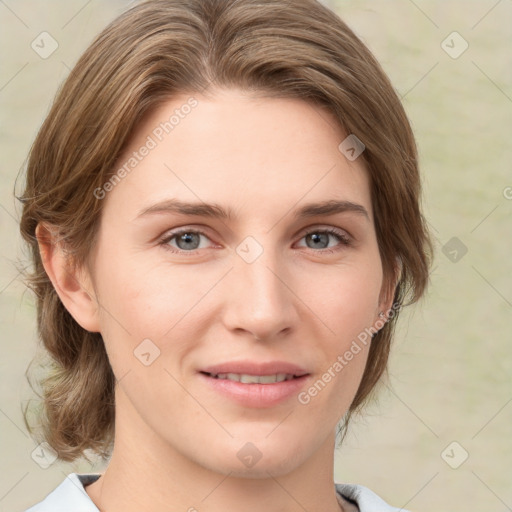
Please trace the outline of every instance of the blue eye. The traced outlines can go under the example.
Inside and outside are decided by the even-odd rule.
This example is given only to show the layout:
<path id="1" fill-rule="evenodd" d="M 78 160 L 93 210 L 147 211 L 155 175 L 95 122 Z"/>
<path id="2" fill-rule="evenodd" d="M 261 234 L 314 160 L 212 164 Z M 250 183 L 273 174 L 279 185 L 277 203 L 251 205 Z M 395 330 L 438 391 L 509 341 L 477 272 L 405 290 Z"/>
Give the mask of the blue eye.
<path id="1" fill-rule="evenodd" d="M 167 248 L 173 250 L 168 246 L 172 240 L 176 239 L 177 252 L 192 252 L 199 249 L 200 242 L 202 237 L 208 238 L 205 234 L 199 231 L 189 230 L 183 230 L 178 232 L 172 233 L 161 241 L 161 244 Z"/>
<path id="2" fill-rule="evenodd" d="M 348 235 L 343 232 L 330 228 L 332 229 L 315 229 L 306 233 L 301 239 L 306 239 L 306 244 L 309 240 L 313 245 L 307 245 L 308 248 L 318 248 L 325 252 L 334 252 L 340 249 L 338 248 L 333 250 L 329 245 L 329 238 L 334 237 L 343 246 L 351 246 L 351 240 Z M 324 247 L 325 243 L 328 245 Z"/>
<path id="3" fill-rule="evenodd" d="M 352 245 L 352 240 L 348 234 L 343 231 L 331 228 L 329 229 L 313 229 L 303 235 L 300 240 L 306 239 L 306 247 L 321 253 L 332 253 Z M 207 245 L 201 247 L 201 238 L 211 240 L 204 232 L 191 229 L 183 229 L 176 232 L 168 233 L 165 237 L 160 240 L 159 244 L 171 252 L 185 254 L 185 253 L 194 254 L 201 249 L 207 248 Z M 328 245 L 331 239 L 335 239 L 338 243 L 333 246 Z"/>

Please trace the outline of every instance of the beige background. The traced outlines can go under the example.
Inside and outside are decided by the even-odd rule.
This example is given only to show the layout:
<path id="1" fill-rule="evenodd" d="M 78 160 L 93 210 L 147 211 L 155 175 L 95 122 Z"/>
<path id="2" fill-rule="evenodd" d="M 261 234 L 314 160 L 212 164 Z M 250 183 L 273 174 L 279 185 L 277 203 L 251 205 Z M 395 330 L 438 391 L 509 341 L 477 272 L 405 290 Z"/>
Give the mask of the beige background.
<path id="1" fill-rule="evenodd" d="M 429 295 L 418 308 L 403 315 L 390 366 L 391 388 L 382 387 L 379 403 L 368 409 L 366 416 L 353 424 L 352 430 L 336 459 L 336 481 L 356 482 L 368 486 L 391 503 L 415 511 L 512 511 L 512 337 L 508 323 L 512 318 L 512 142 L 512 1 L 358 0 L 328 2 L 368 44 L 390 76 L 403 101 L 418 138 L 425 184 L 425 211 L 438 242 Z M 25 510 L 55 488 L 70 471 L 100 471 L 83 463 L 71 465 L 55 463 L 44 470 L 30 458 L 35 445 L 25 431 L 21 417 L 21 402 L 33 397 L 23 375 L 37 348 L 33 299 L 20 282 L 15 263 L 28 261 L 17 229 L 18 208 L 13 199 L 14 182 L 58 85 L 95 34 L 131 2 L 117 0 L 21 1 L 0 0 L 0 103 L 1 107 L 0 226 L 0 294 L 1 378 L 0 385 L 0 512 Z M 31 49 L 31 42 L 43 31 L 48 31 L 60 46 L 45 60 Z M 470 46 L 457 58 L 450 57 L 440 45 L 455 30 Z M 468 252 L 455 263 L 441 249 L 455 236 Z M 452 53 L 462 48 L 463 41 L 452 35 L 447 40 Z M 470 457 L 456 469 L 451 468 L 461 462 L 465 451 Z"/>

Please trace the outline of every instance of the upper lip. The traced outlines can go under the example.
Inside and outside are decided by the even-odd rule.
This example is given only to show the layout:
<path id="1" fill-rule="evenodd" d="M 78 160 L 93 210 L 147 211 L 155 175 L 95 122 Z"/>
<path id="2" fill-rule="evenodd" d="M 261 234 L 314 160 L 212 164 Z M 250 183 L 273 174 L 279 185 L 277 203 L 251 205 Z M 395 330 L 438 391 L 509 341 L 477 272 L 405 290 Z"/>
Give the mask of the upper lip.
<path id="1" fill-rule="evenodd" d="M 229 373 L 253 375 L 261 376 L 279 374 L 290 374 L 297 376 L 307 375 L 310 372 L 308 372 L 299 366 L 289 362 L 281 361 L 258 362 L 250 361 L 231 361 L 210 366 L 200 369 L 201 372 L 213 374 L 224 374 Z"/>

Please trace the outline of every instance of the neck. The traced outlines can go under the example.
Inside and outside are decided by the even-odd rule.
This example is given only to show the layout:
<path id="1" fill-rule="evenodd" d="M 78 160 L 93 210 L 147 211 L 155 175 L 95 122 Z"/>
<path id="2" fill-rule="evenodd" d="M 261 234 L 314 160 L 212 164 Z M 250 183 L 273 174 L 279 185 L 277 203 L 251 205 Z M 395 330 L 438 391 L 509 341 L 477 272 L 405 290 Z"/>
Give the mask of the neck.
<path id="1" fill-rule="evenodd" d="M 333 477 L 334 435 L 315 452 L 306 462 L 285 475 L 274 476 L 271 471 L 264 470 L 255 478 L 215 472 L 192 461 L 162 439 L 134 412 L 123 393 L 116 394 L 115 446 L 108 467 L 98 480 L 86 487 L 86 491 L 101 512 L 138 512 L 145 509 L 154 512 L 166 512 L 170 510 L 221 512 L 228 510 L 243 510 L 247 512 L 304 512 L 339 512 L 343 509 L 336 497 Z"/>

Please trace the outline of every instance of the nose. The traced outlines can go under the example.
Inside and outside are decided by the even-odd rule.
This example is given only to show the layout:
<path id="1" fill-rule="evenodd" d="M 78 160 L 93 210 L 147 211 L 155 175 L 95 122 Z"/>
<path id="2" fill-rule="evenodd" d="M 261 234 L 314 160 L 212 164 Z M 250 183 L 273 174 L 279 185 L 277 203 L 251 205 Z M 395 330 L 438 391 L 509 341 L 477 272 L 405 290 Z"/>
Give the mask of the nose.
<path id="1" fill-rule="evenodd" d="M 244 333 L 262 341 L 271 341 L 295 330 L 300 317 L 297 308 L 297 298 L 293 292 L 293 278 L 284 261 L 275 256 L 275 252 L 266 248 L 255 261 L 250 262 L 238 254 L 234 253 L 234 267 L 230 274 L 226 284 L 227 288 L 227 298 L 224 311 L 224 323 L 227 329 L 240 335 Z"/>

